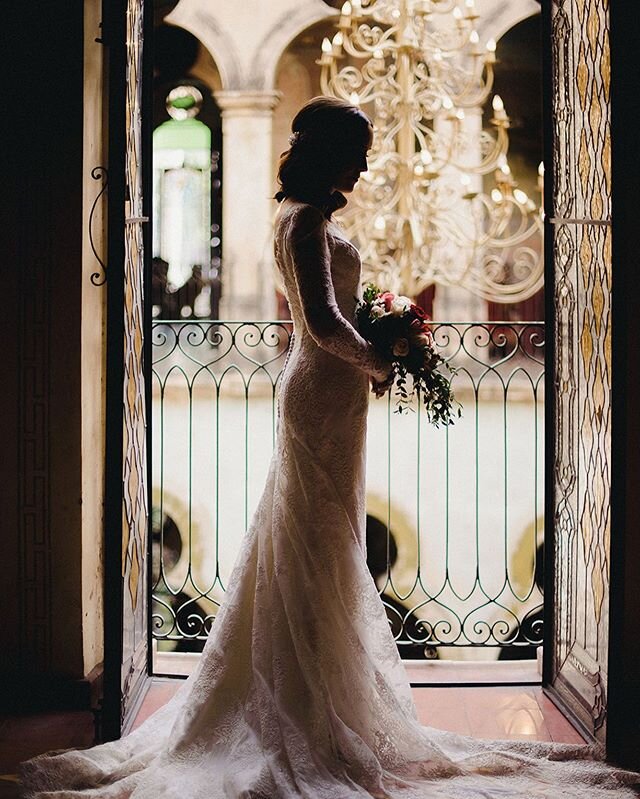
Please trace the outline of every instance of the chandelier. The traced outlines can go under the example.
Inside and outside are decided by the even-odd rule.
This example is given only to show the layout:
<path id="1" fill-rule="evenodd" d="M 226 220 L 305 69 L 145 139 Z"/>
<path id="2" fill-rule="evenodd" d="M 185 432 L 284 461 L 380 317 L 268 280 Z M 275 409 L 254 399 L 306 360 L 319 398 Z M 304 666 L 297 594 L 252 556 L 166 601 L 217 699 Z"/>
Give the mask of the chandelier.
<path id="1" fill-rule="evenodd" d="M 496 44 L 492 39 L 481 48 L 474 0 L 348 0 L 343 4 L 334 39 L 324 38 L 320 60 L 322 93 L 362 106 L 374 122 L 374 136 L 367 172 L 363 174 L 340 220 L 361 253 L 364 279 L 375 280 L 390 290 L 414 297 L 431 284 L 461 286 L 491 301 L 505 303 L 526 299 L 542 287 L 543 275 L 541 200 L 536 202 L 517 186 L 507 160 L 509 119 L 500 96 L 492 96 L 491 130 L 482 129 L 482 108 L 492 93 Z M 542 168 L 540 164 L 537 191 L 542 194 Z"/>

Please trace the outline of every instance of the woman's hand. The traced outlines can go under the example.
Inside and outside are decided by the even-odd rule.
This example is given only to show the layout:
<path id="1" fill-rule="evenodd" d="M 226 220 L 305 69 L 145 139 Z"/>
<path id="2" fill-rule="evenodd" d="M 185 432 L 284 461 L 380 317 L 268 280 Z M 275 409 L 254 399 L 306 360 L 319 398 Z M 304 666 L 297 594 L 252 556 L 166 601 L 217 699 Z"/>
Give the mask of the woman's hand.
<path id="1" fill-rule="evenodd" d="M 375 376 L 371 376 L 370 380 L 373 392 L 377 398 L 383 397 L 393 384 L 395 377 L 395 372 L 389 364 L 389 369 L 385 375 L 381 372 Z"/>

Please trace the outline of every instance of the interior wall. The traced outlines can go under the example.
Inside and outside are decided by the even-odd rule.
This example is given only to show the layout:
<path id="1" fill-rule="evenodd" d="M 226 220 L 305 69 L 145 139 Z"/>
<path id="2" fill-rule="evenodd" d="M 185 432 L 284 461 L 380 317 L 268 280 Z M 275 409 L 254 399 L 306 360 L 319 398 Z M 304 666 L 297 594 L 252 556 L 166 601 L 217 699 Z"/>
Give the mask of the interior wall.
<path id="1" fill-rule="evenodd" d="M 10 217 L 2 225 L 3 314 L 0 350 L 5 372 L 0 400 L 0 435 L 4 445 L 0 469 L 3 499 L 0 556 L 8 580 L 2 598 L 3 638 L 0 684 L 10 705 L 22 707 L 43 704 L 82 705 L 89 701 L 88 673 L 101 659 L 100 509 L 102 476 L 100 392 L 101 298 L 105 290 L 89 283 L 85 208 L 97 185 L 85 172 L 84 141 L 99 149 L 101 118 L 91 123 L 92 111 L 85 117 L 83 36 L 85 4 L 94 17 L 86 38 L 92 40 L 101 33 L 96 23 L 100 2 L 73 0 L 61 7 L 9 4 L 3 11 L 3 72 L 9 85 L 20 87 L 3 148 L 10 154 L 0 187 L 0 208 L 9 209 Z M 96 93 L 99 69 L 86 96 Z"/>

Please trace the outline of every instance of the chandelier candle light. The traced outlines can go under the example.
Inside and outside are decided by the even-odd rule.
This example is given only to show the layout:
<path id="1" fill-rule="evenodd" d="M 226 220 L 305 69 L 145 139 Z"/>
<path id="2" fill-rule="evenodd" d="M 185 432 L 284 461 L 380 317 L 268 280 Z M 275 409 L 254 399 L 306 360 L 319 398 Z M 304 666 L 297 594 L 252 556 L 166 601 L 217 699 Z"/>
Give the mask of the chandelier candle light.
<path id="1" fill-rule="evenodd" d="M 515 183 L 507 159 L 509 118 L 499 95 L 492 96 L 491 132 L 481 129 L 481 109 L 492 94 L 496 45 L 491 39 L 482 47 L 476 27 L 478 17 L 473 0 L 351 0 L 343 4 L 333 40 L 324 39 L 320 59 L 322 92 L 362 107 L 373 119 L 375 130 L 368 171 L 363 174 L 348 208 L 340 216 L 347 233 L 362 253 L 364 276 L 398 293 L 414 296 L 431 284 L 459 285 L 488 300 L 505 303 L 526 299 L 543 286 L 542 209 Z M 493 173 L 493 189 L 483 192 L 483 176 Z"/>

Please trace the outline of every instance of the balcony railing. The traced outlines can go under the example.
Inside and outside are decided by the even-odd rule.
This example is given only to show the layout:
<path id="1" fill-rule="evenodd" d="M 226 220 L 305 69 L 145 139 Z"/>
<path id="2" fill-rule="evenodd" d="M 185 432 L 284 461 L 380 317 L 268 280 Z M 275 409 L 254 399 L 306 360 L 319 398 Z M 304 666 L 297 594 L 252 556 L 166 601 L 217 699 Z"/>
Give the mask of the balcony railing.
<path id="1" fill-rule="evenodd" d="M 457 370 L 452 382 L 464 414 L 452 428 L 436 429 L 427 424 L 424 414 L 395 415 L 393 396 L 370 402 L 367 453 L 367 557 L 402 656 L 411 658 L 463 656 L 464 648 L 490 648 L 502 658 L 533 657 L 542 640 L 542 599 L 544 323 L 438 322 L 432 328 L 438 350 Z M 153 324 L 153 585 L 152 632 L 159 650 L 201 651 L 225 592 L 239 544 L 261 493 L 275 439 L 279 379 L 289 344 L 290 322 L 161 321 Z"/>

